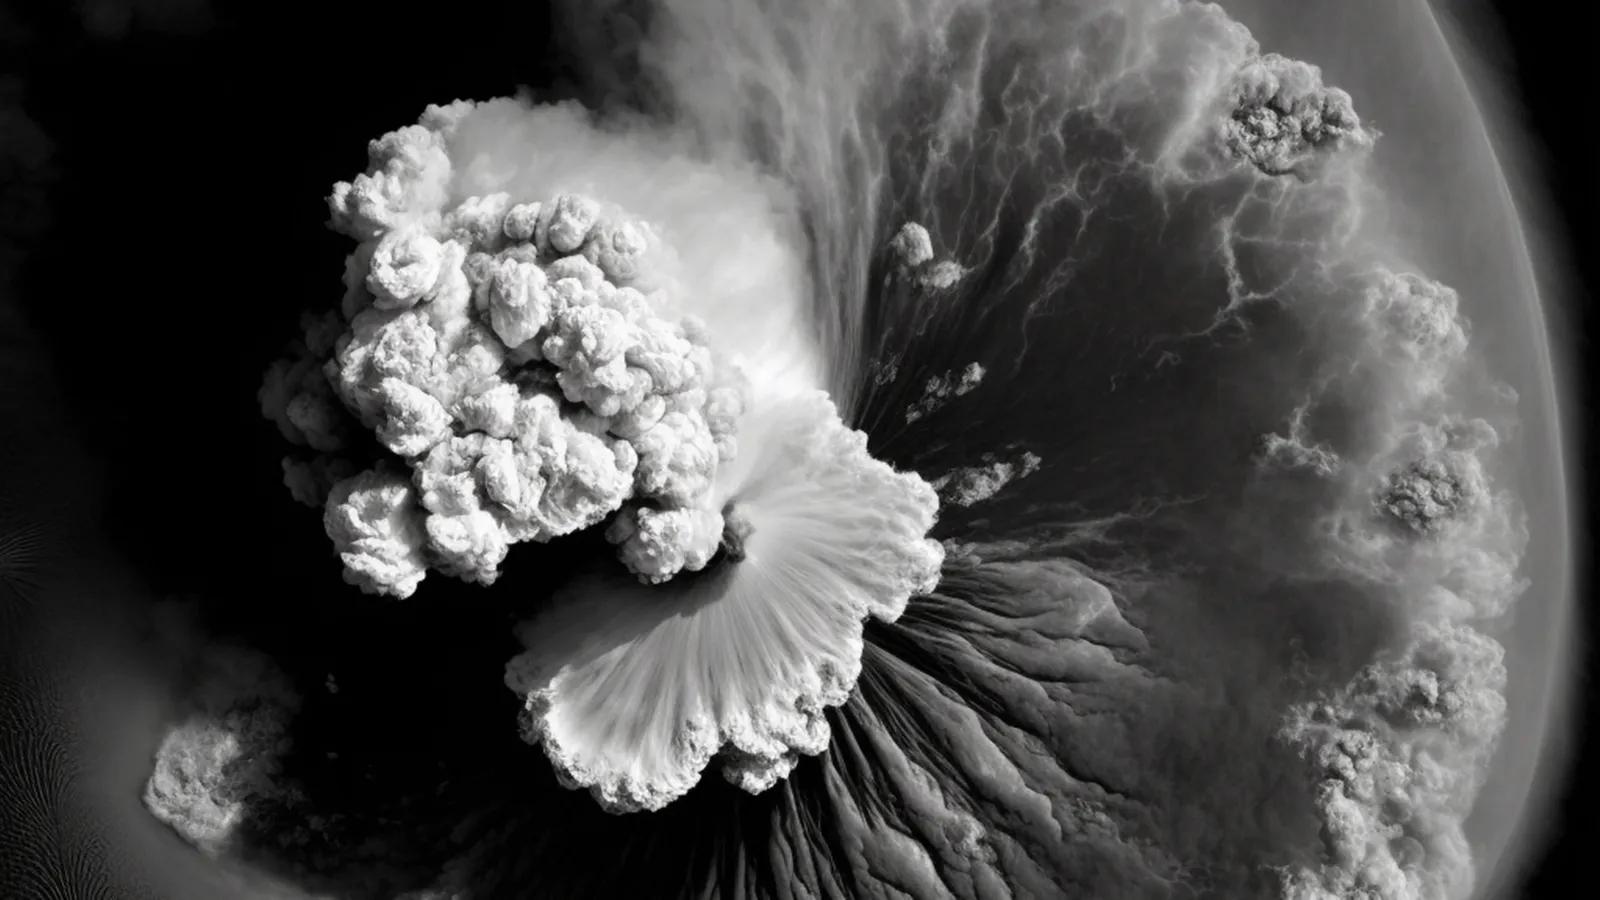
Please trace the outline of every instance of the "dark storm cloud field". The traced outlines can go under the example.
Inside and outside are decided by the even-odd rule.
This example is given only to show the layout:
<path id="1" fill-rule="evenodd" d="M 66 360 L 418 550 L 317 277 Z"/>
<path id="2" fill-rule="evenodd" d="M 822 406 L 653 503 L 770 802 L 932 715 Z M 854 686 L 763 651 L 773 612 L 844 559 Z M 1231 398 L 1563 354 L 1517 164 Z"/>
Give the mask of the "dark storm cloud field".
<path id="1" fill-rule="evenodd" d="M 1387 32 L 1331 12 L 1320 40 L 1268 10 L 1151 1 L 1127 4 L 732 5 L 686 1 L 445 17 L 428 24 L 426 65 L 373 65 L 374 53 L 408 59 L 422 38 L 406 17 L 337 11 L 314 29 L 225 8 L 88 6 L 27 22 L 35 43 L 3 90 L 7 223 L 3 449 L 7 478 L 0 569 L 8 895 L 433 897 L 588 896 L 1458 897 L 1516 846 L 1513 827 L 1469 819 L 1475 795 L 1514 809 L 1528 794 L 1558 670 L 1540 651 L 1564 602 L 1559 470 L 1545 341 L 1515 212 L 1486 201 L 1463 212 L 1459 185 L 1503 183 L 1454 65 L 1425 12 L 1386 11 Z M 414 121 L 426 103 L 504 96 L 528 82 L 615 113 L 608 130 L 510 103 L 449 146 L 463 184 L 485 177 L 470 160 L 537 167 L 601 135 L 619 148 L 590 179 L 624 194 L 657 178 L 648 121 L 669 121 L 722 166 L 722 210 L 795 209 L 805 286 L 794 314 L 812 331 L 824 386 L 875 457 L 934 484 L 944 562 L 938 586 L 865 623 L 851 699 L 825 709 L 827 748 L 750 794 L 706 769 L 693 789 L 652 812 L 609 813 L 518 734 L 524 699 L 502 685 L 512 657 L 585 664 L 679 620 L 582 592 L 613 550 L 595 533 L 512 549 L 492 589 L 431 574 L 409 600 L 365 596 L 343 582 L 316 513 L 291 502 L 278 478 L 285 449 L 255 398 L 267 365 L 295 338 L 300 310 L 336 307 L 347 239 L 319 228 L 331 184 L 363 170 L 365 142 Z M 628 733 L 649 703 L 615 695 L 591 733 Z M 1283 79 L 1304 89 L 1304 106 L 1251 105 L 1247 87 Z M 704 246 L 679 250 L 728 284 L 749 264 Z M 1262 130 L 1297 114 L 1328 132 L 1270 145 Z M 930 260 L 913 263 L 897 237 L 904 222 L 926 225 Z M 797 610 L 818 599 L 774 574 L 762 588 Z M 640 663 L 660 688 L 688 649 Z M 838 521 L 812 500 L 769 521 Z M 779 176 L 772 186 L 727 174 L 741 160 Z M 241 761 L 206 770 L 202 754 L 238 744 Z M 1344 118 L 1332 85 L 1350 90 L 1361 124 Z M 701 211 L 661 201 L 660 215 L 691 222 Z M 1272 51 L 1325 66 L 1311 78 Z M 1212 129 L 1233 114 L 1235 145 Z"/>

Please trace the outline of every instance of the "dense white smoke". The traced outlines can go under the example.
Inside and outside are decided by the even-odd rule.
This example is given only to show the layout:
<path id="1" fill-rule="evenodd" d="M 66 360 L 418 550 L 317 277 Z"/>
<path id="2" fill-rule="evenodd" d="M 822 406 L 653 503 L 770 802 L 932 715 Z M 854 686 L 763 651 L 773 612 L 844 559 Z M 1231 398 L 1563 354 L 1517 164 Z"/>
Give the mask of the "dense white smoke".
<path id="1" fill-rule="evenodd" d="M 846 427 L 823 388 L 822 355 L 804 306 L 811 291 L 794 211 L 783 186 L 737 160 L 707 158 L 670 133 L 634 121 L 631 131 L 609 131 L 580 107 L 501 101 L 430 106 L 417 123 L 372 142 L 368 172 L 334 187 L 332 226 L 362 243 L 350 257 L 340 310 L 309 316 L 303 341 L 269 371 L 260 400 L 285 437 L 318 455 L 284 464 L 295 497 L 325 507 L 324 522 L 349 582 L 373 593 L 411 597 L 431 568 L 482 585 L 493 585 L 513 543 L 547 542 L 604 524 L 623 565 L 647 585 L 706 568 L 719 554 L 731 570 L 682 590 L 579 587 L 560 623 L 529 623 L 506 683 L 527 699 L 527 738 L 543 745 L 566 783 L 590 787 L 608 809 L 656 809 L 687 791 L 719 751 L 729 778 L 752 793 L 767 789 L 792 769 L 797 752 L 820 754 L 828 744 L 823 711 L 846 701 L 860 671 L 860 624 L 867 615 L 893 621 L 912 594 L 933 589 L 943 550 L 927 537 L 938 503 L 928 483 L 869 457 L 865 435 Z M 384 457 L 362 472 L 345 452 L 364 429 L 375 435 Z M 707 612 L 702 623 L 661 615 L 676 601 Z"/>

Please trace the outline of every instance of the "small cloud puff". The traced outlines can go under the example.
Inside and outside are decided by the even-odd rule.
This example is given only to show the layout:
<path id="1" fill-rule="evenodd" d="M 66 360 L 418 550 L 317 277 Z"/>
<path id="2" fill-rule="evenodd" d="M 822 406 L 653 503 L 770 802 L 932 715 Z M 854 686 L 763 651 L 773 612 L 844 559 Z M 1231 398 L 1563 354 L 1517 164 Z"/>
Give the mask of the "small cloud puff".
<path id="1" fill-rule="evenodd" d="M 910 276 L 914 283 L 926 290 L 938 292 L 952 289 L 967 275 L 968 269 L 949 259 L 936 261 L 932 238 L 925 226 L 915 222 L 908 222 L 901 227 L 887 245 L 895 266 L 900 272 Z"/>
<path id="2" fill-rule="evenodd" d="M 1235 73 L 1227 95 L 1229 112 L 1220 129 L 1221 141 L 1229 154 L 1268 175 L 1309 175 L 1326 156 L 1349 149 L 1370 147 L 1377 135 L 1363 126 L 1347 91 L 1323 85 L 1319 67 L 1271 53 L 1252 58 Z"/>
<path id="3" fill-rule="evenodd" d="M 1037 472 L 1043 459 L 1029 450 L 1012 460 L 1003 460 L 986 453 L 984 465 L 958 468 L 934 480 L 932 485 L 946 503 L 964 507 L 969 507 L 990 499 L 1014 481 L 1028 477 Z"/>
<path id="4" fill-rule="evenodd" d="M 958 373 L 952 371 L 930 377 L 925 384 L 922 396 L 905 410 L 904 417 L 908 424 L 928 416 L 942 408 L 954 398 L 966 395 L 976 389 L 982 382 L 987 373 L 986 368 L 977 362 L 971 362 Z"/>
<path id="5" fill-rule="evenodd" d="M 150 813 L 207 854 L 218 855 L 231 849 L 243 824 L 264 807 L 286 797 L 288 789 L 278 782 L 280 761 L 290 746 L 289 727 L 300 701 L 285 677 L 262 654 L 229 648 L 211 648 L 199 662 L 198 674 L 202 687 L 183 719 L 167 731 L 157 750 L 154 767 L 144 789 L 143 802 Z"/>

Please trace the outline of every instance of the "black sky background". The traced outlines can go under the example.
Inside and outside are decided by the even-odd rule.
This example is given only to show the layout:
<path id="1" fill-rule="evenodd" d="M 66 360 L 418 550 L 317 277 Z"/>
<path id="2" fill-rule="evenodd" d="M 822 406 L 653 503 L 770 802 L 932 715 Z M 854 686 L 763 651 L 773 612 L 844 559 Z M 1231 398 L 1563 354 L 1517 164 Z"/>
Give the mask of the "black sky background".
<path id="1" fill-rule="evenodd" d="M 48 196 L 53 225 L 22 273 L 15 295 L 62 365 L 69 416 L 87 445 L 108 462 L 116 491 L 108 525 L 119 545 L 164 593 L 196 592 L 219 583 L 237 584 L 240 600 L 227 611 L 239 632 L 258 632 L 323 604 L 315 586 L 336 578 L 336 562 L 323 569 L 275 565 L 275 559 L 318 557 L 326 541 L 273 482 L 241 474 L 276 464 L 280 446 L 253 406 L 236 400 L 253 394 L 266 361 L 292 332 L 299 309 L 334 302 L 345 238 L 305 224 L 326 218 L 321 199 L 333 182 L 363 169 L 365 141 L 414 118 L 426 102 L 506 94 L 522 83 L 553 88 L 563 83 L 563 50 L 551 44 L 549 14 L 539 2 L 489 2 L 474 16 L 443 9 L 427 16 L 428 41 L 419 46 L 416 19 L 398 5 L 378 11 L 361 4 L 325 4 L 311 20 L 268 2 L 136 3 L 133 17 L 113 13 L 116 4 L 57 2 L 0 8 L 0 88 L 22 91 L 22 106 L 56 144 L 50 166 L 61 175 Z M 1563 304 L 1575 381 L 1592 382 L 1596 318 L 1589 299 L 1600 296 L 1600 145 L 1592 112 L 1598 89 L 1592 29 L 1547 5 L 1504 0 L 1494 4 L 1503 24 L 1508 67 L 1546 189 L 1554 202 L 1574 276 Z M 1535 866 L 1528 897 L 1574 897 L 1574 884 L 1592 884 L 1593 856 L 1600 837 L 1600 697 L 1586 678 L 1580 699 L 1583 728 L 1553 845 Z M 1569 440 L 1585 454 L 1571 463 L 1594 483 L 1593 400 L 1569 394 Z M 1575 496 L 1580 607 L 1587 608 L 1593 561 L 1589 536 L 1600 532 L 1591 503 Z M 1580 646 L 1594 642 L 1596 628 L 1587 620 Z M 326 641 L 342 642 L 347 631 L 329 626 Z M 35 215 L 8 204 L 0 216 Z M 463 634 L 482 630 L 456 616 Z M 360 607 L 338 605 L 352 621 Z M 432 591 L 447 602 L 465 594 Z"/>
<path id="2" fill-rule="evenodd" d="M 1599 90 L 1592 29 L 1583 27 L 1567 10 L 1507 0 L 1494 3 L 1508 55 L 1496 62 L 1514 79 L 1513 97 L 1531 140 L 1538 181 L 1554 202 L 1555 224 L 1567 237 L 1567 247 L 1556 248 L 1571 266 L 1568 298 L 1545 297 L 1545 305 L 1561 304 L 1565 330 L 1556 339 L 1570 342 L 1563 352 L 1574 362 L 1567 394 L 1569 445 L 1579 449 L 1568 466 L 1587 485 L 1571 498 L 1577 531 L 1573 543 L 1576 558 L 1579 649 L 1583 671 L 1575 710 L 1580 720 L 1570 762 L 1574 773 L 1564 789 L 1552 846 L 1533 866 L 1526 898 L 1577 897 L 1577 885 L 1592 882 L 1594 852 L 1600 841 L 1600 703 L 1595 678 L 1597 658 L 1595 643 L 1600 633 L 1590 593 L 1596 575 L 1593 536 L 1600 533 L 1600 519 L 1595 513 L 1600 494 L 1600 460 L 1593 443 L 1597 415 L 1593 387 L 1600 379 L 1595 359 L 1598 320 L 1592 303 L 1600 294 L 1600 233 L 1595 224 L 1600 211 L 1600 130 L 1593 115 L 1578 113 L 1573 101 Z"/>

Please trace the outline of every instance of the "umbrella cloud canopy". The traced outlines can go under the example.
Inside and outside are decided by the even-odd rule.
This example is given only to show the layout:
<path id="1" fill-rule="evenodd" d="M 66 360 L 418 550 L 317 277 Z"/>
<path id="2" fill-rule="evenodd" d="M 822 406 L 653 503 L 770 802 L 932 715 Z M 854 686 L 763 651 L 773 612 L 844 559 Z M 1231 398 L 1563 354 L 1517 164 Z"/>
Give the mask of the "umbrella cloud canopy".
<path id="1" fill-rule="evenodd" d="M 939 506 L 931 486 L 910 473 L 898 473 L 867 455 L 865 435 L 844 427 L 827 397 L 815 391 L 758 409 L 744 420 L 748 446 L 719 486 L 733 528 L 740 532 L 739 560 L 709 578 L 677 590 L 601 583 L 576 585 L 553 614 L 524 623 L 518 634 L 528 649 L 507 666 L 506 684 L 526 698 L 525 735 L 542 744 L 565 784 L 588 787 L 603 807 L 617 811 L 658 808 L 690 789 L 715 752 L 725 749 L 722 771 L 727 780 L 753 794 L 768 789 L 793 769 L 799 754 L 821 754 L 830 740 L 825 710 L 845 702 L 860 675 L 864 618 L 894 622 L 912 595 L 934 590 L 944 552 L 939 543 L 925 538 Z M 628 623 L 627 629 L 593 626 L 594 621 Z"/>
<path id="2" fill-rule="evenodd" d="M 293 140 L 326 150 L 290 180 L 262 159 L 255 203 L 293 211 L 295 261 L 273 267 L 271 323 L 196 361 L 152 360 L 162 383 L 235 366 L 214 452 L 185 462 L 228 491 L 204 500 L 214 532 L 166 545 L 198 610 L 172 660 L 93 670 L 101 708 L 49 740 L 133 750 L 116 793 L 163 851 L 277 896 L 477 900 L 505 897 L 1196 897 L 1454 900 L 1492 889 L 1554 716 L 1542 628 L 1567 597 L 1551 573 L 1567 563 L 1553 384 L 1535 291 L 1507 274 L 1527 258 L 1494 156 L 1447 129 L 1478 120 L 1465 90 L 1442 94 L 1451 60 L 1420 0 L 1342 0 L 1382 27 L 1320 1 L 1176 0 L 558 0 L 548 47 L 477 14 L 340 24 L 405 67 L 352 82 L 294 127 Z M 167 446 L 127 418 L 109 480 L 146 515 L 174 492 L 149 474 Z M 142 660 L 136 601 L 92 643 L 59 628 L 29 652 L 66 671 L 78 657 Z M 20 595 L 47 581 L 45 527 L 0 534 L 0 589 Z M 285 235 L 243 216 L 199 254 L 221 271 Z M 560 89 L 500 77 L 503 53 L 562 68 Z M 79 787 L 69 757 L 25 728 L 0 731 Z M 1346 34 L 1280 20 L 1292 11 L 1346 22 Z M 167 314 L 149 304 L 105 313 L 112 326 Z M 263 111 L 221 109 L 243 134 L 260 134 Z M 1391 41 L 1356 65 L 1341 42 Z"/>

